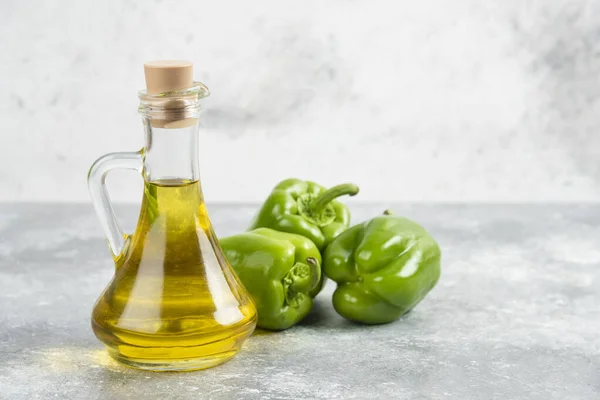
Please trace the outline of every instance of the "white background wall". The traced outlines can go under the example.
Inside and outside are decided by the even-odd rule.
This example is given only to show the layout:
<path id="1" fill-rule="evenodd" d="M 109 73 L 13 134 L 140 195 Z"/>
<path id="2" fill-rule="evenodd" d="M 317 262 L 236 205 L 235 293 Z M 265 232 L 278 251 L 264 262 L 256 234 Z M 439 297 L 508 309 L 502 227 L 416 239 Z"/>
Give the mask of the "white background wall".
<path id="1" fill-rule="evenodd" d="M 106 152 L 138 149 L 142 144 L 142 130 L 137 111 L 137 91 L 144 86 L 142 62 L 153 59 L 184 58 L 195 62 L 197 78 L 212 89 L 207 118 L 211 129 L 203 133 L 201 144 L 202 183 L 208 201 L 261 201 L 276 181 L 293 175 L 330 185 L 349 180 L 360 184 L 362 201 L 599 201 L 600 189 L 600 1 L 538 0 L 366 1 L 83 1 L 1 0 L 0 17 L 0 201 L 89 201 L 85 180 L 88 166 Z M 110 178 L 111 193 L 116 200 L 138 201 L 142 181 L 127 173 Z"/>

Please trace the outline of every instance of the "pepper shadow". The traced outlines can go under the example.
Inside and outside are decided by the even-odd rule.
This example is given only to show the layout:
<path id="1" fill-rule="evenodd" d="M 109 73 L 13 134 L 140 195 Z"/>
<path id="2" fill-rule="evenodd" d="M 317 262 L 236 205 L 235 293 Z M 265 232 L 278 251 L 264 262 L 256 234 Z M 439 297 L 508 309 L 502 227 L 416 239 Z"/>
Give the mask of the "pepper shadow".
<path id="1" fill-rule="evenodd" d="M 298 326 L 305 326 L 309 327 L 314 326 L 326 326 L 339 325 L 339 319 L 343 319 L 334 311 L 330 298 L 323 297 L 321 298 L 316 298 L 314 302 L 311 310 L 307 316 L 303 320 L 298 323 Z"/>
<path id="2" fill-rule="evenodd" d="M 386 327 L 404 319 L 412 312 L 412 309 L 408 311 L 399 318 L 388 323 L 378 324 L 368 324 L 347 319 L 338 314 L 333 307 L 330 296 L 325 296 L 316 298 L 310 313 L 301 321 L 296 326 L 313 327 L 324 327 L 345 330 L 357 330 L 385 328 Z"/>

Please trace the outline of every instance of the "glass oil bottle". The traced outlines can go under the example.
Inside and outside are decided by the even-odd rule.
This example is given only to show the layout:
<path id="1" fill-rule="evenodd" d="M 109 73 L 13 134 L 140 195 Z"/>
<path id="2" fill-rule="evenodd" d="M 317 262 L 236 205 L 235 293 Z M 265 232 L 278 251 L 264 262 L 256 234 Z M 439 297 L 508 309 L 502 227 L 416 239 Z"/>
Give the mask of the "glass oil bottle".
<path id="1" fill-rule="evenodd" d="M 92 328 L 99 340 L 104 343 L 113 358 L 131 367 L 160 371 L 178 371 L 208 368 L 224 362 L 237 353 L 256 326 L 256 310 L 254 304 L 223 255 L 209 219 L 203 198 L 198 171 L 198 136 L 200 125 L 201 100 L 209 94 L 207 87 L 193 80 L 193 65 L 184 61 L 157 61 L 145 64 L 146 90 L 139 91 L 140 105 L 139 110 L 143 120 L 146 141 L 144 149 L 137 152 L 114 153 L 103 156 L 94 163 L 89 172 L 88 185 L 96 211 L 107 237 L 116 268 L 113 278 L 94 306 L 92 317 Z M 104 183 L 106 174 L 112 169 L 137 169 L 144 177 L 144 193 L 137 226 L 132 236 L 123 233 L 116 218 Z"/>

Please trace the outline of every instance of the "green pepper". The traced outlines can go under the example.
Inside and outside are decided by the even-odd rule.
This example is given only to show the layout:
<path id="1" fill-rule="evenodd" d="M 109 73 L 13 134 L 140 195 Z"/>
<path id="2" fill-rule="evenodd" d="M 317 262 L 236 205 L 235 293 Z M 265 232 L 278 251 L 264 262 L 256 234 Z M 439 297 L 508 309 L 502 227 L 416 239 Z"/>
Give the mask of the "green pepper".
<path id="1" fill-rule="evenodd" d="M 312 292 L 317 288 L 321 279 L 321 254 L 315 245 L 308 239 L 299 235 L 277 231 L 267 228 L 260 228 L 255 230 L 219 239 L 225 256 L 252 297 L 257 307 L 259 327 L 272 330 L 284 330 L 299 322 L 309 313 L 313 304 Z"/>
<path id="2" fill-rule="evenodd" d="M 337 237 L 326 249 L 323 259 L 323 270 L 327 276 L 338 283 L 333 296 L 333 304 L 336 311 L 345 318 L 368 324 L 379 324 L 394 321 L 417 305 L 436 284 L 440 275 L 441 252 L 438 245 L 422 226 L 408 219 L 393 215 L 387 210 L 384 215 L 354 226 Z"/>
<path id="3" fill-rule="evenodd" d="M 261 227 L 265 227 L 284 232 L 299 234 L 308 238 L 322 251 L 334 238 L 347 229 L 350 223 L 350 213 L 347 207 L 335 199 L 343 195 L 348 195 L 352 196 L 358 193 L 359 189 L 355 184 L 343 184 L 327 189 L 313 182 L 294 179 L 286 179 L 275 186 L 271 193 L 262 206 L 250 225 L 249 230 Z"/>

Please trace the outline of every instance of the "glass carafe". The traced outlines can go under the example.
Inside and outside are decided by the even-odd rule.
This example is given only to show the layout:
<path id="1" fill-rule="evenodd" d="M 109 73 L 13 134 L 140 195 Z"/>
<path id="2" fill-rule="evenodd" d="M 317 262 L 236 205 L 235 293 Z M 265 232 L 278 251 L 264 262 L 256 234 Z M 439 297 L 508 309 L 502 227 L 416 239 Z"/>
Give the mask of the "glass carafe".
<path id="1" fill-rule="evenodd" d="M 202 369 L 222 363 L 237 353 L 242 344 L 253 331 L 256 323 L 256 310 L 251 298 L 224 257 L 208 217 L 199 181 L 198 164 L 198 137 L 200 122 L 201 100 L 210 93 L 202 83 L 191 81 L 185 88 L 156 93 L 148 89 L 139 92 L 140 107 L 145 133 L 146 144 L 141 151 L 108 154 L 97 160 L 89 170 L 88 185 L 95 208 L 108 240 L 116 268 L 114 277 L 96 302 L 92 315 L 92 327 L 97 338 L 105 344 L 111 356 L 124 364 L 141 369 L 168 371 Z M 112 169 L 137 169 L 144 177 L 144 193 L 136 231 L 130 235 L 123 233 L 116 218 L 104 183 L 106 174 Z M 182 76 L 171 76 L 181 65 L 167 63 L 174 71 L 150 71 L 164 75 L 167 89 Z M 146 69 L 147 83 L 150 72 Z"/>

